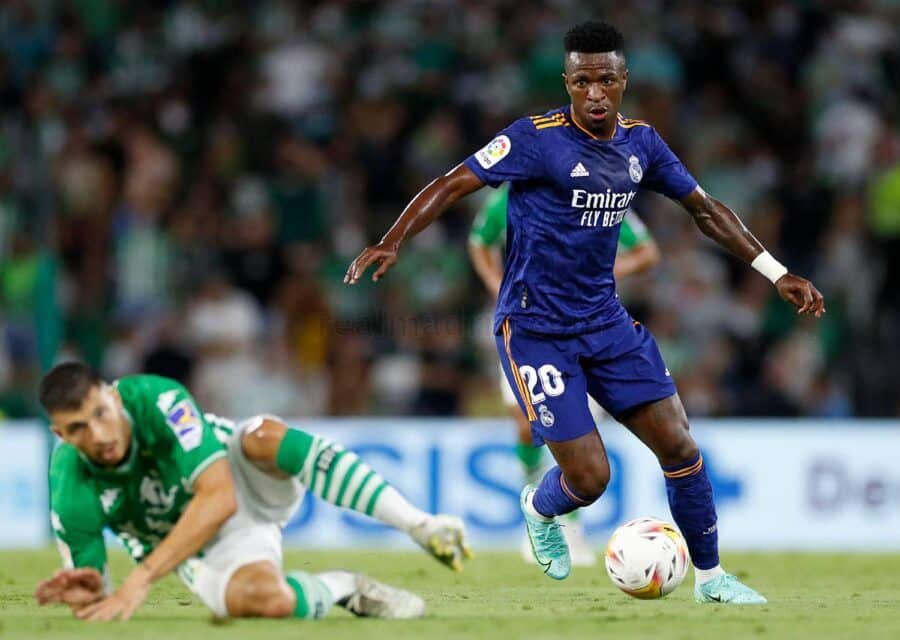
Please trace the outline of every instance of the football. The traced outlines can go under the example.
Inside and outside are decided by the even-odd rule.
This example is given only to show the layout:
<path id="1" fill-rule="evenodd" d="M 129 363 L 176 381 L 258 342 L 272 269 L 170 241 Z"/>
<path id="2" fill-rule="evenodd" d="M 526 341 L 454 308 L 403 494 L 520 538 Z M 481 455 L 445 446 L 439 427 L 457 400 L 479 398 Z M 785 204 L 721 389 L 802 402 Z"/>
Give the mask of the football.
<path id="1" fill-rule="evenodd" d="M 690 565 L 689 554 L 685 540 L 675 525 L 655 517 L 642 517 L 625 523 L 615 530 L 608 543 L 605 555 L 605 563 L 608 574 L 614 584 L 625 593 L 640 599 L 658 599 L 674 591 L 682 582 Z"/>

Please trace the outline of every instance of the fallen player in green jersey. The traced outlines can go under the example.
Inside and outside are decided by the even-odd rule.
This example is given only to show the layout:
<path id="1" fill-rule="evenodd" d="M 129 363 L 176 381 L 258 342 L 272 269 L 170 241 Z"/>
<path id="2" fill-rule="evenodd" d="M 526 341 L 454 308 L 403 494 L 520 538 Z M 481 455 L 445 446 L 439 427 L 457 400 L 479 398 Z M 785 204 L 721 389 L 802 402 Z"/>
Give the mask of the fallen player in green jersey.
<path id="1" fill-rule="evenodd" d="M 65 363 L 51 370 L 41 383 L 40 398 L 61 441 L 52 454 L 50 469 L 51 520 L 65 568 L 38 586 L 35 596 L 40 604 L 59 602 L 69 605 L 77 617 L 87 620 L 129 619 L 145 600 L 153 583 L 173 570 L 216 616 L 320 618 L 336 603 L 361 617 L 408 618 L 423 616 L 426 604 L 417 596 L 350 571 L 333 571 L 317 574 L 282 570 L 281 529 L 298 508 L 307 490 L 327 502 L 363 513 L 404 532 L 437 559 L 458 571 L 470 553 L 459 518 L 428 514 L 416 508 L 352 452 L 320 436 L 289 428 L 275 416 L 258 416 L 238 424 L 200 411 L 188 391 L 174 380 L 148 375 L 128 376 L 108 385 L 91 368 L 78 363 Z M 115 592 L 110 590 L 103 530 L 106 526 L 116 533 L 137 565 Z"/>

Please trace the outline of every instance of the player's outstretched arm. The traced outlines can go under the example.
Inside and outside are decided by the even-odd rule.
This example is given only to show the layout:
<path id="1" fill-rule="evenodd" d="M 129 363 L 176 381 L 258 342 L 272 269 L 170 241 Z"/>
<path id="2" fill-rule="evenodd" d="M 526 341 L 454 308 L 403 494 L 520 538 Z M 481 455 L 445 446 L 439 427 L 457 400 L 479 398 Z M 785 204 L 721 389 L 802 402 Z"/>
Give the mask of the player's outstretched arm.
<path id="1" fill-rule="evenodd" d="M 355 284 L 370 266 L 377 263 L 378 267 L 371 278 L 376 282 L 396 262 L 399 249 L 406 240 L 415 235 L 428 226 L 439 216 L 459 199 L 481 188 L 485 184 L 467 167 L 461 163 L 449 173 L 434 180 L 415 196 L 388 231 L 377 244 L 364 249 L 350 265 L 344 277 L 344 283 Z"/>
<path id="2" fill-rule="evenodd" d="M 167 574 L 209 542 L 222 526 L 235 512 L 237 508 L 233 481 L 227 459 L 221 458 L 213 463 L 196 478 L 193 488 L 194 495 L 175 525 L 152 553 L 132 571 L 120 587 L 111 595 L 76 612 L 77 617 L 90 621 L 128 620 L 145 600 L 153 582 Z"/>
<path id="3" fill-rule="evenodd" d="M 782 298 L 795 306 L 800 314 L 811 314 L 818 318 L 826 311 L 823 296 L 810 281 L 790 273 L 768 253 L 762 245 L 744 225 L 735 213 L 721 202 L 709 196 L 702 188 L 698 187 L 682 199 L 681 203 L 690 214 L 701 231 L 736 256 L 749 264 L 772 281 Z"/>

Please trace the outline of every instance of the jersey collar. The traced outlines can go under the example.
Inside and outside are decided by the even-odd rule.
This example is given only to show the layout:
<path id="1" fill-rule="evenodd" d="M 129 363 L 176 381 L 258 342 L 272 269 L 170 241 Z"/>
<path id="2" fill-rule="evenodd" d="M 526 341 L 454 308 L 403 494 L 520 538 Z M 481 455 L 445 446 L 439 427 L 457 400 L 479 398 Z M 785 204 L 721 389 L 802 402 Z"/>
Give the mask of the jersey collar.
<path id="1" fill-rule="evenodd" d="M 618 135 L 620 129 L 617 115 L 615 123 L 615 128 L 612 137 L 608 139 L 603 139 L 599 138 L 583 127 L 575 120 L 571 113 L 571 105 L 568 105 L 565 109 L 564 113 L 569 122 L 582 134 L 598 142 L 605 143 L 614 141 Z"/>

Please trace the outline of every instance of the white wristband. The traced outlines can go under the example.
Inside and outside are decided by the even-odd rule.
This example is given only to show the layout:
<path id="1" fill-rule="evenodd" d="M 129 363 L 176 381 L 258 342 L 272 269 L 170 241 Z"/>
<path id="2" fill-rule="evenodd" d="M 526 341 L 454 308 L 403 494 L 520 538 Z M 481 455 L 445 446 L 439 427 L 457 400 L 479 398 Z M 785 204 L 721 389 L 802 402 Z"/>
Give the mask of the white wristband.
<path id="1" fill-rule="evenodd" d="M 751 267 L 756 270 L 768 279 L 774 284 L 779 279 L 783 276 L 788 273 L 788 269 L 773 257 L 769 252 L 764 250 L 751 263 Z"/>

